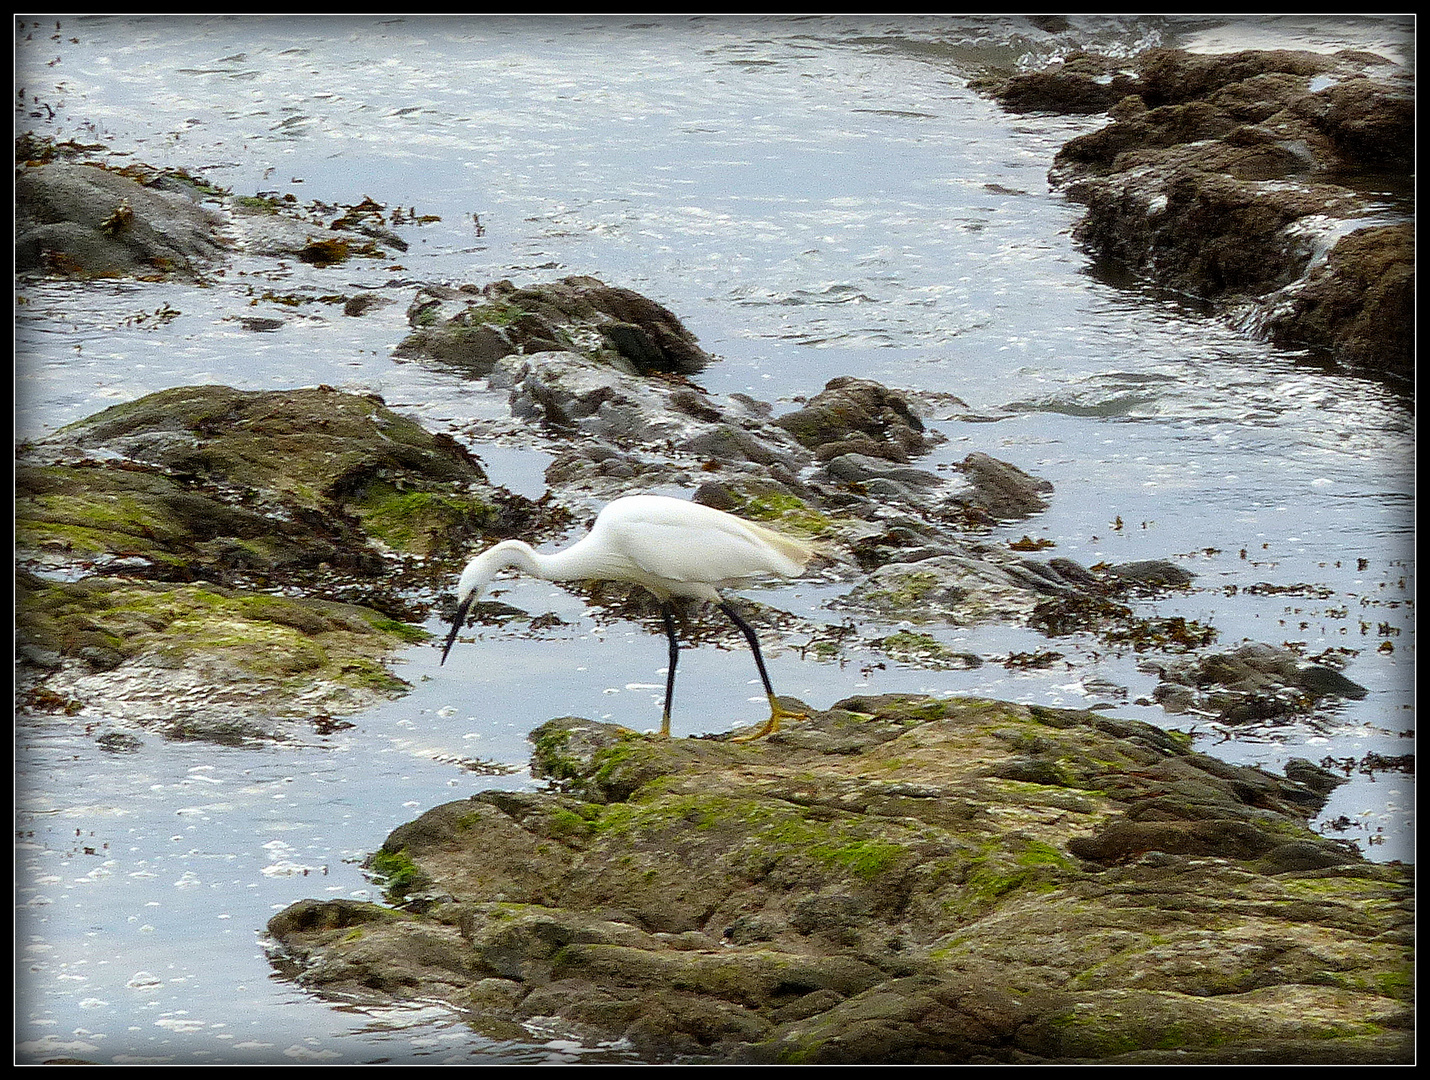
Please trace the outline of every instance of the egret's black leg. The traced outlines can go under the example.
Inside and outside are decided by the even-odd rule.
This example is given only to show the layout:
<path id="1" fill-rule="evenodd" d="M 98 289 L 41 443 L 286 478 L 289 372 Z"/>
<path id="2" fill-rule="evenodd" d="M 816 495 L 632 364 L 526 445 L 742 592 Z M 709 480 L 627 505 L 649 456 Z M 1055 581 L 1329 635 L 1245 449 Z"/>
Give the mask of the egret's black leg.
<path id="1" fill-rule="evenodd" d="M 661 734 L 664 737 L 669 737 L 675 679 L 679 648 L 673 616 L 672 604 L 665 600 L 662 604 L 662 615 L 669 644 L 669 653 L 667 679 Z"/>
<path id="2" fill-rule="evenodd" d="M 718 606 L 742 631 L 752 650 L 771 708 L 770 720 L 759 730 L 750 736 L 742 737 L 737 741 L 747 741 L 771 734 L 780 729 L 780 722 L 784 717 L 806 719 L 806 714 L 790 712 L 781 707 L 775 695 L 767 671 L 755 631 L 727 602 L 721 601 Z"/>
<path id="3" fill-rule="evenodd" d="M 772 685 L 765 666 L 756 633 L 750 625 L 738 615 L 736 611 L 727 603 L 722 601 L 718 606 L 739 628 L 746 638 L 753 652 L 757 667 L 768 696 L 773 698 Z"/>

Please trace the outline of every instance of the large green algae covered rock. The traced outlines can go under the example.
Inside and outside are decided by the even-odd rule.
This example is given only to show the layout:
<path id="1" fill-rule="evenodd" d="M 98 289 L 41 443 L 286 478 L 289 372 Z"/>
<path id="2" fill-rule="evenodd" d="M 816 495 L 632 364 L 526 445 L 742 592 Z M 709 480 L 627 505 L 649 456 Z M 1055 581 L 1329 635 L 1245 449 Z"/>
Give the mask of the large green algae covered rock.
<path id="1" fill-rule="evenodd" d="M 379 398 L 327 389 L 249 392 L 211 385 L 163 390 L 72 424 L 30 448 L 17 473 L 17 540 L 22 551 L 119 556 L 149 562 L 159 578 L 211 577 L 225 570 L 285 573 L 319 565 L 371 572 L 380 564 L 378 543 L 399 552 L 427 556 L 464 550 L 485 531 L 506 524 L 511 498 L 489 486 L 479 464 L 450 437 L 434 434 L 386 408 Z"/>
<path id="2" fill-rule="evenodd" d="M 723 738 L 657 740 L 575 717 L 550 722 L 534 732 L 533 772 L 554 781 L 549 792 L 486 792 L 435 808 L 392 834 L 372 861 L 406 911 L 340 901 L 296 903 L 269 923 L 289 970 L 316 992 L 377 1001 L 435 995 L 467 1011 L 478 1028 L 501 1037 L 556 1024 L 589 1043 L 624 1039 L 641 1060 L 780 1062 L 1394 1062 L 1411 1060 L 1413 905 L 1409 871 L 1365 862 L 1356 852 L 1305 827 L 1322 798 L 1300 783 L 1191 752 L 1184 737 L 1133 721 L 991 701 L 887 697 L 849 699 L 762 742 L 742 744 Z"/>
<path id="3" fill-rule="evenodd" d="M 16 474 L 16 541 L 19 566 L 17 624 L 23 705 L 188 733 L 278 735 L 283 718 L 328 718 L 406 688 L 382 660 L 426 634 L 407 622 L 423 616 L 425 599 L 485 537 L 533 528 L 542 513 L 536 506 L 488 483 L 479 463 L 456 442 L 390 410 L 377 398 L 328 388 L 249 392 L 213 385 L 175 388 L 104 410 L 21 449 Z"/>

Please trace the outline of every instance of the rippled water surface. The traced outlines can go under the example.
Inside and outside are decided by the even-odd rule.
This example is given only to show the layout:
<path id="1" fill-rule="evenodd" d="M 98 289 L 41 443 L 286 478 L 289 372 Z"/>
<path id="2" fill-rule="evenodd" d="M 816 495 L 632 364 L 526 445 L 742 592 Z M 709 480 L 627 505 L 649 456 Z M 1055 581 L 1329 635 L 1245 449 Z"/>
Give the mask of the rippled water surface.
<path id="1" fill-rule="evenodd" d="M 441 219 L 402 230 L 412 248 L 397 261 L 323 269 L 239 261 L 213 285 L 24 283 L 17 332 L 18 437 L 25 438 L 159 388 L 207 382 L 259 389 L 326 384 L 373 390 L 430 426 L 470 434 L 506 414 L 505 396 L 438 369 L 390 358 L 405 329 L 402 303 L 353 320 L 317 297 L 387 284 L 538 281 L 581 272 L 646 293 L 673 309 L 720 360 L 698 380 L 713 393 L 746 392 L 786 408 L 844 373 L 963 399 L 986 423 L 934 418 L 949 440 L 921 464 L 934 468 L 981 449 L 1053 481 L 1052 508 L 1004 533 L 1054 539 L 1058 553 L 1083 563 L 1172 556 L 1199 576 L 1193 591 L 1147 608 L 1214 624 L 1222 641 L 1300 642 L 1308 656 L 1342 648 L 1368 697 L 1274 731 L 1196 729 L 1200 748 L 1242 763 L 1413 751 L 1413 417 L 1405 402 L 1375 383 L 1341 377 L 1247 339 L 1187 302 L 1101 280 L 1068 237 L 1079 210 L 1048 191 L 1046 172 L 1059 145 L 1101 119 L 1005 115 L 964 85 L 981 66 L 1035 65 L 1080 46 L 1130 54 L 1148 46 L 1366 48 L 1398 60 L 1414 54 L 1410 25 L 1386 19 L 1128 20 L 1077 18 L 1056 36 L 1019 19 L 928 21 L 823 19 L 543 20 L 132 19 L 22 20 L 17 38 L 18 126 L 195 172 L 231 189 L 350 204 L 367 197 Z M 275 975 L 258 936 L 271 913 L 302 897 L 378 896 L 357 865 L 395 826 L 438 803 L 528 778 L 477 776 L 457 763 L 471 757 L 525 766 L 525 732 L 552 715 L 581 714 L 648 728 L 657 722 L 666 648 L 646 627 L 595 620 L 575 596 L 545 582 L 512 580 L 502 600 L 566 623 L 533 636 L 485 629 L 439 670 L 434 648 L 414 648 L 398 665 L 414 693 L 357 717 L 350 732 L 257 750 L 146 740 L 135 753 L 111 754 L 93 742 L 103 716 L 26 718 L 18 730 L 18 1045 L 22 1061 L 597 1061 L 623 1053 L 540 1036 L 520 1046 L 483 1039 L 441 1007 L 336 1010 Z M 1054 671 L 905 669 L 873 653 L 836 666 L 786 648 L 769 658 L 777 688 L 823 706 L 857 691 L 973 692 L 1067 706 L 1095 705 L 1169 727 L 1192 722 L 1143 704 L 1156 679 L 1089 640 L 1059 639 L 1069 663 Z M 1360 842 L 1371 858 L 1412 858 L 1412 776 L 1359 774 L 1332 797 L 1320 827 Z M 705 647 L 682 658 L 676 735 L 758 720 L 761 697 L 747 653 Z M 489 442 L 476 446 L 496 481 L 538 496 L 544 454 Z M 750 596 L 827 623 L 839 588 L 804 581 Z M 1026 630 L 949 629 L 949 644 L 990 657 L 1049 645 Z M 235 313 L 282 317 L 277 333 L 244 331 Z M 298 309 L 261 299 L 268 291 L 314 298 Z"/>

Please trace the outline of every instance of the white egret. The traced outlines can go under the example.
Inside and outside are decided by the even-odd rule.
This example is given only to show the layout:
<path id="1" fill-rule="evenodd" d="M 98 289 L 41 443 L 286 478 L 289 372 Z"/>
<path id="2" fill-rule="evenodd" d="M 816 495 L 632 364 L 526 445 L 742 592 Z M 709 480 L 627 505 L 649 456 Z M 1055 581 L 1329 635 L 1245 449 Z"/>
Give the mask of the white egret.
<path id="1" fill-rule="evenodd" d="M 774 694 L 754 629 L 721 597 L 719 590 L 768 575 L 797 576 L 811 557 L 814 549 L 796 539 L 710 507 L 666 496 L 636 495 L 616 499 L 601 510 L 589 534 L 565 550 L 543 555 L 518 539 L 502 541 L 473 558 L 462 572 L 457 590 L 458 608 L 441 656 L 444 664 L 471 607 L 497 573 L 510 567 L 547 580 L 617 580 L 641 584 L 659 599 L 670 649 L 661 735 L 668 738 L 678 651 L 672 604 L 674 598 L 712 601 L 741 629 L 751 648 L 772 710 L 768 722 L 748 739 L 758 738 L 778 730 L 782 718 L 803 716 L 783 709 Z"/>

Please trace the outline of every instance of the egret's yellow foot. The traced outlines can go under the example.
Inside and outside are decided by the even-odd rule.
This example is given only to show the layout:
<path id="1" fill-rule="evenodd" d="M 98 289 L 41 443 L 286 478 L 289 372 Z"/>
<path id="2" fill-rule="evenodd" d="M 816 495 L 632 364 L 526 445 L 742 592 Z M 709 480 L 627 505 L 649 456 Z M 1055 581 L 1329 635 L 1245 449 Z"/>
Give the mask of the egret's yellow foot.
<path id="1" fill-rule="evenodd" d="M 663 716 L 661 728 L 659 733 L 659 737 L 666 738 L 670 738 L 670 715 L 667 711 Z"/>
<path id="2" fill-rule="evenodd" d="M 782 719 L 804 720 L 809 718 L 807 713 L 785 709 L 774 695 L 768 695 L 771 707 L 771 715 L 768 721 L 759 729 L 751 734 L 733 737 L 731 741 L 746 742 L 757 740 L 780 730 Z"/>

